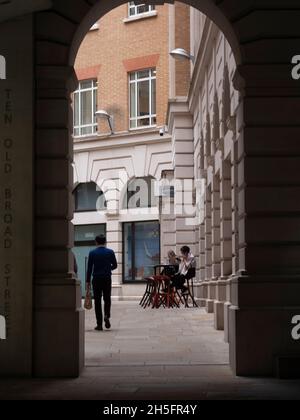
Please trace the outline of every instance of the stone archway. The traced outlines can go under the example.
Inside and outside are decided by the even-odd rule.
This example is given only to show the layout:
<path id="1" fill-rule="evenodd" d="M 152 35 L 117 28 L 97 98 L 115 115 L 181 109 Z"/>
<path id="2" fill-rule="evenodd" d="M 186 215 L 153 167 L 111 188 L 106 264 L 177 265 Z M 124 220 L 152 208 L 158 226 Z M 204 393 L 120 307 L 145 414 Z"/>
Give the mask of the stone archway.
<path id="1" fill-rule="evenodd" d="M 232 282 L 232 304 L 229 311 L 230 335 L 230 364 L 235 374 L 242 375 L 271 375 L 275 372 L 290 375 L 292 366 L 299 362 L 299 342 L 291 338 L 291 320 L 300 310 L 299 290 L 300 286 L 299 243 L 296 233 L 299 222 L 300 209 L 296 198 L 299 194 L 300 181 L 297 169 L 300 163 L 298 110 L 299 104 L 299 86 L 291 77 L 291 58 L 296 53 L 300 32 L 293 9 L 300 11 L 299 1 L 295 0 L 286 5 L 286 0 L 265 1 L 263 11 L 251 0 L 240 1 L 184 0 L 210 17 L 224 32 L 235 54 L 238 67 L 235 79 L 236 86 L 244 95 L 238 110 L 239 201 L 240 207 L 239 270 Z M 123 0 L 53 0 L 50 8 L 26 17 L 23 32 L 26 36 L 28 53 L 34 51 L 34 78 L 30 80 L 30 70 L 26 78 L 35 85 L 34 110 L 31 116 L 35 134 L 35 147 L 34 158 L 35 212 L 33 329 L 28 323 L 27 331 L 32 331 L 32 349 L 29 342 L 24 350 L 24 363 L 14 367 L 14 349 L 8 358 L 9 346 L 1 348 L 1 359 L 9 361 L 1 372 L 41 376 L 78 376 L 83 366 L 84 356 L 83 336 L 84 324 L 81 308 L 79 287 L 71 271 L 71 224 L 72 146 L 69 130 L 69 93 L 74 89 L 76 80 L 73 68 L 74 57 L 80 42 L 93 20 L 124 2 Z M 7 27 L 6 35 L 16 30 L 16 24 Z M 152 0 L 151 3 L 161 4 L 165 2 Z M 30 91 L 23 94 L 30 99 Z M 25 307 L 19 299 L 20 309 Z M 11 343 L 19 342 L 12 337 Z M 28 68 L 33 65 L 29 59 Z M 26 135 L 33 140 L 30 132 Z"/>

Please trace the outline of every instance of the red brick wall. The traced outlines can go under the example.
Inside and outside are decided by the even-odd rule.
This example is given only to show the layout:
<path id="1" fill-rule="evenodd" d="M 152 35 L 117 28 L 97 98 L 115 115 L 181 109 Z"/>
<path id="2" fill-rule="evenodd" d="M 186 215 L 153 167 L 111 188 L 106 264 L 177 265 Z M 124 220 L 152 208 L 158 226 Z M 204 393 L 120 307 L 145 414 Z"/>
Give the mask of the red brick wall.
<path id="1" fill-rule="evenodd" d="M 105 109 L 115 117 L 115 131 L 127 131 L 129 127 L 129 94 L 127 70 L 132 70 L 140 68 L 146 65 L 148 60 L 150 67 L 156 62 L 157 74 L 157 125 L 164 125 L 167 111 L 169 78 L 169 66 L 168 17 L 168 5 L 156 6 L 157 16 L 140 20 L 124 23 L 123 19 L 128 17 L 127 3 L 110 12 L 99 21 L 99 30 L 89 32 L 83 42 L 79 50 L 75 65 L 76 72 L 81 77 L 91 74 L 91 70 L 99 66 L 98 77 L 98 108 Z M 101 121 L 100 130 L 107 132 L 109 128 Z"/>
<path id="2" fill-rule="evenodd" d="M 189 52 L 190 52 L 190 10 L 189 6 L 180 2 L 175 2 L 175 25 L 176 29 L 175 34 L 175 48 L 183 48 Z M 189 60 L 181 61 L 176 60 L 176 96 L 185 96 L 188 94 L 190 83 L 190 64 Z"/>

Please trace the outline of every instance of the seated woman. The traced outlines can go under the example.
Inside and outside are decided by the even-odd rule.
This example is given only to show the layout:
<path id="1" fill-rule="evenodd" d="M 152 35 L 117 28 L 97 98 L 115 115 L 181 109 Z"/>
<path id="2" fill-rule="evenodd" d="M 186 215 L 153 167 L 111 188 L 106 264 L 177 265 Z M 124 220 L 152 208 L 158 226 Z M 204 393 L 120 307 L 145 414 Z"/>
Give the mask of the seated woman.
<path id="1" fill-rule="evenodd" d="M 178 258 L 173 250 L 170 250 L 168 253 L 167 261 L 166 262 L 166 266 L 161 274 L 171 277 L 173 276 L 178 272 L 181 261 L 179 257 Z"/>
<path id="2" fill-rule="evenodd" d="M 172 286 L 178 289 L 176 290 L 181 289 L 183 293 L 187 290 L 186 286 L 184 286 L 185 281 L 194 277 L 195 276 L 196 262 L 195 258 L 191 252 L 190 248 L 187 246 L 185 246 L 181 248 L 182 258 L 179 268 L 179 270 L 177 274 L 172 278 Z"/>

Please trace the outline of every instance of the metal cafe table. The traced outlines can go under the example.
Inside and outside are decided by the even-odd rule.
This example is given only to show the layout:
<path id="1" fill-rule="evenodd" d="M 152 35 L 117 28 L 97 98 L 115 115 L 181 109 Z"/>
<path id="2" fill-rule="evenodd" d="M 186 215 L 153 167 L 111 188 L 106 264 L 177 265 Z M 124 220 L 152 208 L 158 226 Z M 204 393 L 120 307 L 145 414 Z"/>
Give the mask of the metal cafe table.
<path id="1" fill-rule="evenodd" d="M 154 275 L 146 278 L 146 289 L 144 294 L 139 304 L 144 308 L 151 306 L 153 308 L 160 308 L 161 306 L 165 308 L 172 308 L 176 307 L 179 308 L 181 299 L 178 293 L 171 285 L 171 277 L 164 274 L 167 268 L 171 269 L 175 267 L 171 265 L 158 265 L 153 267 L 154 269 Z"/>
<path id="2" fill-rule="evenodd" d="M 173 287 L 171 285 L 171 277 L 163 273 L 175 267 L 172 265 L 158 265 L 154 267 L 154 275 L 149 277 L 145 278 L 146 284 L 146 290 L 139 304 L 144 308 L 150 307 L 155 308 L 160 308 L 161 306 L 165 308 L 179 308 L 181 303 L 187 308 L 189 308 L 189 300 L 191 300 L 193 307 L 198 307 L 194 297 L 194 285 L 193 278 L 186 279 L 187 283 L 187 287 L 185 292 L 181 293 Z"/>

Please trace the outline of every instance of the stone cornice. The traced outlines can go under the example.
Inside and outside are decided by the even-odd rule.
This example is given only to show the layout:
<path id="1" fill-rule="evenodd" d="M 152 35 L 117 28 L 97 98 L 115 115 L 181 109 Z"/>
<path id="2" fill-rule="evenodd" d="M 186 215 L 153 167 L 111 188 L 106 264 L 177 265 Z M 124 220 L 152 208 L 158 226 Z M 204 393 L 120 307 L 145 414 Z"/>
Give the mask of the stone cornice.
<path id="1" fill-rule="evenodd" d="M 188 98 L 189 106 L 192 112 L 194 111 L 198 100 L 198 95 L 194 92 L 200 92 L 201 87 L 205 78 L 205 73 L 207 69 L 208 64 L 211 59 L 211 55 L 212 51 L 213 43 L 219 31 L 219 30 L 214 23 L 207 19 L 206 19 L 200 45 L 198 51 L 195 64 Z"/>
<path id="2" fill-rule="evenodd" d="M 86 152 L 95 150 L 112 149 L 123 147 L 134 147 L 140 145 L 161 144 L 169 144 L 171 150 L 171 137 L 167 134 L 162 137 L 159 134 L 158 129 L 154 129 L 156 130 L 137 132 L 127 132 L 121 133 L 111 136 L 96 136 L 85 138 L 74 139 L 74 149 L 75 153 L 84 151 Z"/>
<path id="3" fill-rule="evenodd" d="M 168 103 L 167 118 L 168 131 L 171 133 L 173 132 L 175 114 L 177 116 L 181 115 L 184 116 L 191 116 L 188 105 L 188 102 L 187 97 L 176 97 L 178 98 L 170 99 Z"/>

